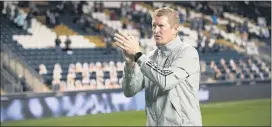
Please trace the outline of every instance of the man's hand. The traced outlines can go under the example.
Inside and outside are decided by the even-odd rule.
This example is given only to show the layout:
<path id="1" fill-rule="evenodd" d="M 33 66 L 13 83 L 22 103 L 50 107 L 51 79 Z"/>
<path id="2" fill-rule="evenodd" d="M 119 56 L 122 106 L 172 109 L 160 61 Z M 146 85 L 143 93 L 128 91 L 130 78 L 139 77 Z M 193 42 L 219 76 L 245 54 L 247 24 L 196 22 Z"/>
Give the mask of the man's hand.
<path id="1" fill-rule="evenodd" d="M 116 42 L 115 41 L 116 46 L 117 46 L 122 49 L 125 59 L 125 60 L 127 63 L 129 67 L 133 67 L 135 63 L 134 60 L 135 54 L 138 52 L 140 52 L 140 46 L 139 44 L 135 38 L 135 37 L 130 34 L 126 35 L 123 33 L 119 32 L 114 34 L 114 39 Z"/>
<path id="2" fill-rule="evenodd" d="M 135 54 L 138 52 L 140 52 L 140 46 L 138 42 L 135 37 L 130 34 L 126 35 L 120 32 L 114 34 L 114 39 L 116 42 L 115 41 L 116 46 L 117 46 L 122 49 L 123 49 L 125 53 L 129 56 L 133 57 L 134 59 Z"/>

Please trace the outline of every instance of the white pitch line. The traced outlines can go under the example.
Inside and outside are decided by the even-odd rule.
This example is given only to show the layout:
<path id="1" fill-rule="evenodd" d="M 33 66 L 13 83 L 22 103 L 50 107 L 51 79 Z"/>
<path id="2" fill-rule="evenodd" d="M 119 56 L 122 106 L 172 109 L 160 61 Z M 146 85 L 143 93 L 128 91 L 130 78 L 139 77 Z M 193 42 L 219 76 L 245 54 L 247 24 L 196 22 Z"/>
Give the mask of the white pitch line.
<path id="1" fill-rule="evenodd" d="M 224 102 L 213 103 L 203 104 L 200 106 L 205 108 L 208 107 L 219 107 L 230 106 L 235 105 L 244 104 L 258 102 L 261 100 L 241 100 L 243 101 L 238 101 Z"/>

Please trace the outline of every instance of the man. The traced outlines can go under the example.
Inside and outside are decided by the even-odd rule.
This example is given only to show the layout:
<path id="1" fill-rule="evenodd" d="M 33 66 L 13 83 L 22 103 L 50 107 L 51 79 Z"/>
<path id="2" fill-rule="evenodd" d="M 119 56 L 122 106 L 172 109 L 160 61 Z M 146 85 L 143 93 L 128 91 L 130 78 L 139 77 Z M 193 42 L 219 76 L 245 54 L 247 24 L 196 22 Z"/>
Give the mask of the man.
<path id="1" fill-rule="evenodd" d="M 177 12 L 169 8 L 161 8 L 154 11 L 152 18 L 152 28 L 157 47 L 157 48 L 146 55 L 141 53 L 139 44 L 133 36 L 129 34 L 118 33 L 114 34 L 115 44 L 122 49 L 124 54 L 126 63 L 124 69 L 124 74 L 122 86 L 124 89 L 124 93 L 127 98 L 133 96 L 144 88 L 145 88 L 146 100 L 146 104 L 147 126 L 192 126 L 201 126 L 202 124 L 198 93 L 199 87 L 200 68 L 199 61 L 199 57 L 196 49 L 189 45 L 181 41 L 178 35 L 179 19 Z"/>
<path id="2" fill-rule="evenodd" d="M 55 48 L 56 52 L 60 53 L 61 51 L 61 46 L 60 48 L 61 40 L 59 38 L 58 34 L 55 40 Z"/>
<path id="3" fill-rule="evenodd" d="M 65 44 L 65 51 L 67 51 L 71 50 L 70 46 L 72 42 L 71 41 L 69 36 L 67 34 Z"/>
<path id="4" fill-rule="evenodd" d="M 32 21 L 33 15 L 31 11 L 27 14 L 26 18 L 27 28 L 27 29 L 32 27 Z"/>

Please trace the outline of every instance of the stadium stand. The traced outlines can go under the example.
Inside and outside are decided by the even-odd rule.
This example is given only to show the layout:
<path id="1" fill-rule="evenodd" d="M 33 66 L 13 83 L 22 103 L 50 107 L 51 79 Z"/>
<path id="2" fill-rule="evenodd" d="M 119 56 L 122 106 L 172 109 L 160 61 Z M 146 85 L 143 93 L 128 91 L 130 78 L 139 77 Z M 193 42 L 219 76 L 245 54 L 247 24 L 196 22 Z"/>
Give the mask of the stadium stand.
<path id="1" fill-rule="evenodd" d="M 156 8 L 167 6 L 177 9 L 180 15 L 181 26 L 179 30 L 179 35 L 183 41 L 192 45 L 198 50 L 201 62 L 201 83 L 228 81 L 251 80 L 271 80 L 271 66 L 269 61 L 258 58 L 259 54 L 258 47 L 262 44 L 271 45 L 271 38 L 269 33 L 271 33 L 267 26 L 270 18 L 265 16 L 266 23 L 256 23 L 258 18 L 242 13 L 244 17 L 240 17 L 230 9 L 225 9 L 225 4 L 223 13 L 215 15 L 211 10 L 210 5 L 215 3 L 199 2 L 178 2 L 174 3 L 162 2 L 114 2 L 80 2 L 76 1 L 70 2 L 66 1 L 54 2 L 30 2 L 30 7 L 23 2 L 3 2 L 4 6 L 1 12 L 1 43 L 5 44 L 17 55 L 23 59 L 43 78 L 42 82 L 52 91 L 66 91 L 121 88 L 120 84 L 122 80 L 124 62 L 121 51 L 112 45 L 112 35 L 117 30 L 133 34 L 138 38 L 143 49 L 146 52 L 155 48 L 154 41 L 151 32 L 151 20 L 150 12 Z M 58 37 L 60 41 L 60 50 L 56 46 L 56 38 Z M 243 27 L 243 25 L 248 18 L 253 19 L 254 22 L 251 21 Z M 253 2 L 249 2 L 252 6 L 256 7 Z M 206 9 L 202 6 L 206 6 L 210 9 Z M 32 90 L 24 88 L 24 91 Z M 0 84 L 10 84 L 5 82 Z M 70 43 L 66 42 L 70 39 Z"/>

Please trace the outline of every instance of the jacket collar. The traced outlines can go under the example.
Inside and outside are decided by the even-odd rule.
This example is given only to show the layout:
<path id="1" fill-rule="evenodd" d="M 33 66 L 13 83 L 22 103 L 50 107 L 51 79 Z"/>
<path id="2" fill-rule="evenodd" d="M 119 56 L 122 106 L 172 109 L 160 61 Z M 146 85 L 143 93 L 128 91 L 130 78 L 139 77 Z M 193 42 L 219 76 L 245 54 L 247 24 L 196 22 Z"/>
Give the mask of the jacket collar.
<path id="1" fill-rule="evenodd" d="M 177 36 L 177 37 L 168 43 L 164 45 L 157 45 L 158 49 L 158 50 L 162 51 L 165 55 L 169 55 L 169 53 L 182 45 L 182 42 L 179 36 Z"/>

